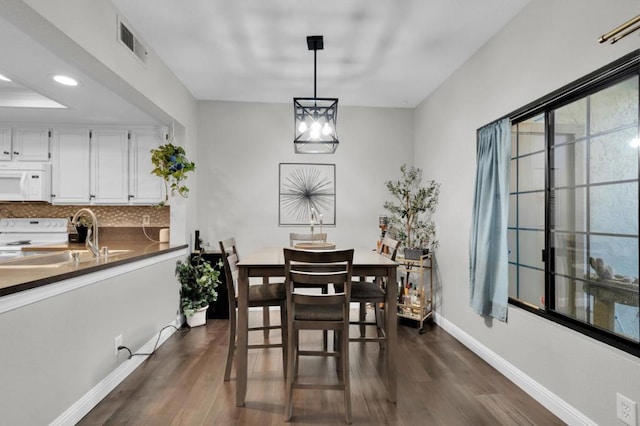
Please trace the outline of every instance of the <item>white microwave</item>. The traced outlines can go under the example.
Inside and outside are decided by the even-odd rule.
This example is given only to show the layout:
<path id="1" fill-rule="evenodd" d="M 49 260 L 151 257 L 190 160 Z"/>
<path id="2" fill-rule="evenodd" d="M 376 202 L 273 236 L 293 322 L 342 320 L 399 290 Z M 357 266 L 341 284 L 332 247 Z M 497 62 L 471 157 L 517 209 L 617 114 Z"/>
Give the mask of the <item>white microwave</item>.
<path id="1" fill-rule="evenodd" d="M 5 201 L 51 201 L 51 163 L 27 162 L 0 162 L 0 202 Z"/>

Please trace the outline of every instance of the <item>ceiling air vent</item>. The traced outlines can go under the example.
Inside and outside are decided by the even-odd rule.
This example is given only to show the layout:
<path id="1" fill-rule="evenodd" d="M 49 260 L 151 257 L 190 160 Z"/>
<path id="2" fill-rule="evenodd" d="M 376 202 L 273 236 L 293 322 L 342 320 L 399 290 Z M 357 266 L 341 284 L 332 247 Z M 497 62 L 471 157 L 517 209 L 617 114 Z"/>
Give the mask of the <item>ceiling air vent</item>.
<path id="1" fill-rule="evenodd" d="M 125 23 L 118 19 L 119 28 L 118 35 L 118 39 L 132 52 L 144 63 L 146 63 L 147 56 L 148 52 L 144 45 L 134 36 L 133 32 L 129 29 Z"/>

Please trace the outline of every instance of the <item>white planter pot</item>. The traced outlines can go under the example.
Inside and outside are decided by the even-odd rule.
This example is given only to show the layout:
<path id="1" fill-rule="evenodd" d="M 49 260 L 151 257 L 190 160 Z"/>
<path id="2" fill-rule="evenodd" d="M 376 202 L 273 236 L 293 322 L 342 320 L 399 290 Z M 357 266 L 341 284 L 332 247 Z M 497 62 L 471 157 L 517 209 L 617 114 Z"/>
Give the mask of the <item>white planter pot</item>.
<path id="1" fill-rule="evenodd" d="M 189 326 L 192 327 L 200 326 L 205 324 L 206 322 L 206 315 L 208 307 L 208 305 L 202 308 L 201 308 L 195 312 L 193 316 L 187 317 L 186 316 L 186 321 Z"/>

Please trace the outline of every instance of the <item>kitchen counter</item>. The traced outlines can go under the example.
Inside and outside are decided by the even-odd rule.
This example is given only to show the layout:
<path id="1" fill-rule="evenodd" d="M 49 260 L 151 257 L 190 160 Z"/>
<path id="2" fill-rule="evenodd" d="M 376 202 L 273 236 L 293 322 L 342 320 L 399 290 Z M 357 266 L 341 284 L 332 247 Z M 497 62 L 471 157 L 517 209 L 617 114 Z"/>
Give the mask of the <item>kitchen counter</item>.
<path id="1" fill-rule="evenodd" d="M 53 267 L 5 268 L 0 270 L 0 297 L 44 286 L 68 279 L 118 266 L 175 251 L 183 250 L 189 246 L 185 244 L 179 245 L 172 245 L 165 243 L 129 242 L 119 241 L 107 245 L 110 250 L 131 250 L 112 256 L 94 258 L 80 262 L 70 262 Z M 86 250 L 84 244 L 69 243 L 51 246 L 30 247 L 22 249 L 26 251 L 47 251 Z"/>

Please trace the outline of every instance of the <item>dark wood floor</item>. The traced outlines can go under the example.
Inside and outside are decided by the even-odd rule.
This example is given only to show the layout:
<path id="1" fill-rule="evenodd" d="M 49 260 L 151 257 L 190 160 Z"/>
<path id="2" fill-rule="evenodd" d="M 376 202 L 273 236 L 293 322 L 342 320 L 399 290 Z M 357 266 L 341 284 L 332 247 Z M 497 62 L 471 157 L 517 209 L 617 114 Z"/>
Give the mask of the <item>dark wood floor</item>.
<path id="1" fill-rule="evenodd" d="M 383 357 L 377 344 L 350 343 L 353 419 L 353 424 L 428 425 L 563 425 L 561 421 L 440 328 L 432 324 L 425 325 L 426 333 L 421 335 L 409 324 L 398 327 L 398 403 L 388 403 L 380 373 L 383 366 Z M 227 347 L 228 322 L 224 320 L 209 320 L 206 326 L 176 333 L 78 424 L 85 425 L 283 425 L 285 384 L 282 372 L 281 352 L 277 349 L 249 351 L 249 380 L 245 407 L 235 407 L 235 369 L 230 382 L 223 381 Z M 334 391 L 299 390 L 295 394 L 293 425 L 325 425 L 344 424 L 343 393 Z M 325 361 L 312 358 L 301 362 L 301 375 L 322 372 L 328 376 L 335 375 L 334 360 Z M 321 339 L 321 334 L 311 334 L 305 342 L 310 345 Z M 258 312 L 251 312 L 252 319 L 258 319 Z M 273 340 L 279 339 L 278 332 L 272 332 Z M 278 321 L 277 315 L 272 315 L 274 323 Z"/>

